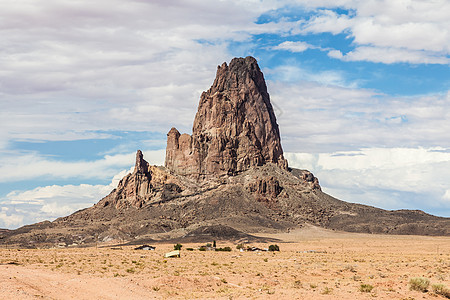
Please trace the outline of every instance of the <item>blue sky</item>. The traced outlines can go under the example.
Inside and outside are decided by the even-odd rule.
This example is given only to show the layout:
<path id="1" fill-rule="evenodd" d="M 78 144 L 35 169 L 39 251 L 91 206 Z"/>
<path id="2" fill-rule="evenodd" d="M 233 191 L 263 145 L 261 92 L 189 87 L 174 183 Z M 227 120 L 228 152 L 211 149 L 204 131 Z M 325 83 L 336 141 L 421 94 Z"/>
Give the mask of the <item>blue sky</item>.
<path id="1" fill-rule="evenodd" d="M 448 1 L 375 1 L 327 0 L 311 1 L 144 1 L 102 0 L 96 1 L 17 0 L 4 2 L 0 16 L 0 129 L 0 228 L 12 228 L 65 215 L 93 204 L 109 193 L 133 166 L 135 151 L 141 149 L 149 163 L 163 165 L 166 134 L 172 126 L 190 134 L 200 94 L 211 86 L 217 66 L 236 57 L 255 56 L 264 73 L 280 127 L 283 146 L 290 165 L 311 170 L 319 179 L 324 191 L 340 199 L 390 209 L 421 209 L 429 213 L 450 217 L 450 26 Z"/>

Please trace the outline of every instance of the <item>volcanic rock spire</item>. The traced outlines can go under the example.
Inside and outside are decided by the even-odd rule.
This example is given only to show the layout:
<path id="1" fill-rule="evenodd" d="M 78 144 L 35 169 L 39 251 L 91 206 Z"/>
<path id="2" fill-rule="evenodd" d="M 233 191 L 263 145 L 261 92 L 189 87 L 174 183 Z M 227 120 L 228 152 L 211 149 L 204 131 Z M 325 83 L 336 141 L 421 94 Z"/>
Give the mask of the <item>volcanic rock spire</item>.
<path id="1" fill-rule="evenodd" d="M 199 179 L 225 175 L 234 175 L 250 168 L 268 163 L 273 163 L 287 170 L 287 161 L 283 156 L 278 125 L 270 100 L 264 78 L 255 58 L 251 57 L 244 58 L 234 58 L 229 65 L 225 63 L 218 67 L 216 77 L 213 84 L 209 90 L 202 93 L 193 126 L 193 135 L 181 134 L 174 127 L 168 132 L 165 166 L 175 174 L 192 176 Z"/>

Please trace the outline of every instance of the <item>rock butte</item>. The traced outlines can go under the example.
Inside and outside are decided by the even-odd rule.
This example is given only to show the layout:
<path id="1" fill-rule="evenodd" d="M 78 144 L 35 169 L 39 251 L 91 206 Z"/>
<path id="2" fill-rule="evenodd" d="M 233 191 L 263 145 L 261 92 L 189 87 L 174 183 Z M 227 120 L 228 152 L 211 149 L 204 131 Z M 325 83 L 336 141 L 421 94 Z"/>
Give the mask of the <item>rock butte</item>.
<path id="1" fill-rule="evenodd" d="M 202 94 L 193 126 L 192 135 L 181 134 L 173 127 L 167 135 L 167 142 L 165 166 L 153 166 L 144 160 L 142 152 L 137 151 L 134 171 L 123 178 L 112 192 L 93 206 L 54 221 L 37 223 L 14 230 L 0 230 L 0 240 L 23 247 L 47 247 L 57 245 L 80 245 L 112 240 L 127 240 L 131 243 L 148 242 L 153 239 L 164 240 L 176 239 L 193 241 L 217 239 L 253 240 L 257 238 L 246 233 L 255 232 L 278 231 L 308 225 L 353 232 L 396 234 L 450 235 L 450 219 L 432 216 L 421 211 L 406 210 L 388 211 L 369 206 L 345 202 L 332 197 L 322 191 L 317 178 L 310 171 L 289 168 L 282 149 L 279 130 L 263 75 L 254 57 L 233 58 L 229 65 L 225 63 L 218 67 L 216 77 L 210 89 Z"/>

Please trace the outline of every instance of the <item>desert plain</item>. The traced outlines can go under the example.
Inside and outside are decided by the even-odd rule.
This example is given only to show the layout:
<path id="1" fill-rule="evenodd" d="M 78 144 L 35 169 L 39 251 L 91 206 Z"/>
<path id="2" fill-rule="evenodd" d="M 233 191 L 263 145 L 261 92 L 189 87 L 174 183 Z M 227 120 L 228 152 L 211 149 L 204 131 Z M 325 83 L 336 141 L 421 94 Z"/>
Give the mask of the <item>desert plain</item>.
<path id="1" fill-rule="evenodd" d="M 274 243 L 280 247 L 280 252 L 241 252 L 236 248 L 237 243 L 228 241 L 217 241 L 217 247 L 232 247 L 232 252 L 202 251 L 196 249 L 205 243 L 183 243 L 180 258 L 163 258 L 166 252 L 173 250 L 174 243 L 155 243 L 156 250 L 134 250 L 135 246 L 100 245 L 86 248 L 16 249 L 4 245 L 0 252 L 0 299 L 7 299 L 309 299 L 445 299 L 445 295 L 436 294 L 431 286 L 438 284 L 450 287 L 450 237 L 378 235 L 339 232 L 312 227 L 276 234 L 263 234 L 269 238 L 278 238 L 278 242 L 245 244 L 265 248 Z M 419 277 L 427 278 L 431 283 L 426 292 L 410 290 L 410 279 Z M 191 252 L 186 248 L 195 248 Z"/>

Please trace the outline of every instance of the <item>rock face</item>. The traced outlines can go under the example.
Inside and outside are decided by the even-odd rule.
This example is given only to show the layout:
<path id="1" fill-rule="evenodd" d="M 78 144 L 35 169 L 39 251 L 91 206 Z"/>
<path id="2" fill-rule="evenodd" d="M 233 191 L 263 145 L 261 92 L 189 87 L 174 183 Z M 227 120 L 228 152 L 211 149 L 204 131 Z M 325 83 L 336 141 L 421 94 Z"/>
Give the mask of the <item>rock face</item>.
<path id="1" fill-rule="evenodd" d="M 176 128 L 172 128 L 167 135 L 167 142 L 165 166 L 173 173 L 203 179 L 224 175 L 235 175 L 254 166 L 260 166 L 266 163 L 273 163 L 284 169 L 288 169 L 287 162 L 283 156 L 278 125 L 270 100 L 263 74 L 260 70 L 256 60 L 252 57 L 234 58 L 229 65 L 225 63 L 218 67 L 216 77 L 213 84 L 209 90 L 202 93 L 193 126 L 193 135 L 180 134 Z"/>
<path id="2" fill-rule="evenodd" d="M 181 192 L 181 188 L 175 183 L 177 181 L 171 175 L 155 166 L 151 166 L 146 160 L 144 160 L 142 152 L 138 149 L 136 156 L 136 162 L 134 171 L 123 178 L 120 181 L 117 188 L 104 198 L 97 204 L 104 207 L 111 205 L 115 206 L 118 209 L 130 207 L 140 208 L 152 199 L 158 198 L 158 200 L 162 200 L 166 199 L 172 195 Z"/>

